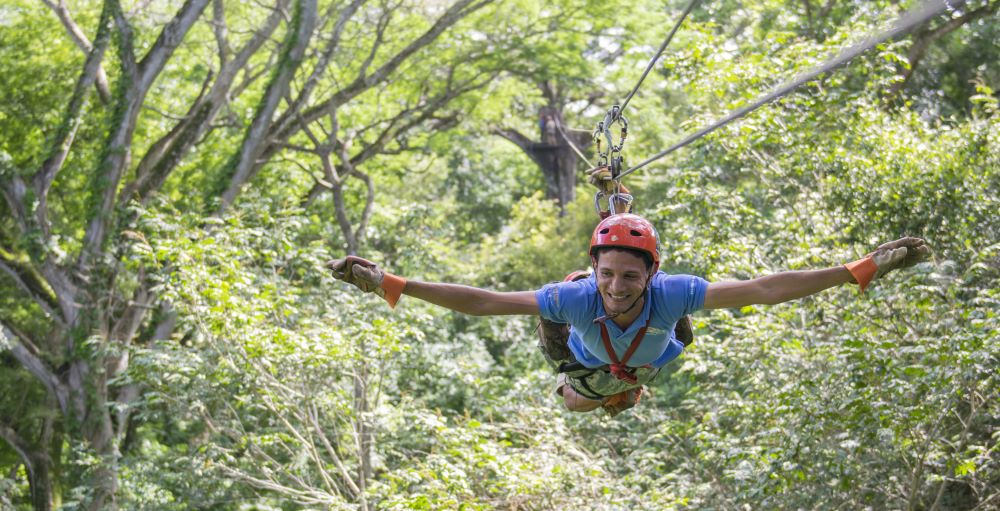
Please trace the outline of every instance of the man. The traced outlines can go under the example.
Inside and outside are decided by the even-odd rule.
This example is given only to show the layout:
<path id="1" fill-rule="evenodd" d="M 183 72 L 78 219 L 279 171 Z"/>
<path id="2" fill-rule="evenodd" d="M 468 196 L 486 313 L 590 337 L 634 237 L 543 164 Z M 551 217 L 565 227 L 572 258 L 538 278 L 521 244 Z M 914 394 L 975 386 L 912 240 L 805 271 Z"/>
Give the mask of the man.
<path id="1" fill-rule="evenodd" d="M 550 363 L 560 372 L 556 387 L 568 409 L 583 412 L 602 407 L 613 415 L 638 403 L 644 385 L 683 351 L 685 344 L 675 331 L 680 320 L 700 309 L 735 308 L 757 304 L 775 304 L 807 296 L 844 283 L 858 283 L 863 291 L 871 281 L 896 268 L 910 267 L 929 258 L 930 250 L 923 239 L 908 237 L 882 245 L 864 258 L 844 265 L 820 270 L 782 272 L 749 280 L 710 283 L 692 275 L 669 275 L 659 271 L 659 238 L 651 223 L 635 214 L 616 214 L 601 221 L 594 231 L 589 249 L 595 274 L 545 286 L 536 291 L 498 292 L 455 284 L 409 281 L 385 272 L 373 263 L 353 256 L 327 263 L 335 276 L 368 292 L 378 293 L 393 306 L 403 293 L 469 315 L 539 314 L 543 318 L 542 347 Z M 554 324 L 569 324 L 568 336 L 552 330 Z"/>

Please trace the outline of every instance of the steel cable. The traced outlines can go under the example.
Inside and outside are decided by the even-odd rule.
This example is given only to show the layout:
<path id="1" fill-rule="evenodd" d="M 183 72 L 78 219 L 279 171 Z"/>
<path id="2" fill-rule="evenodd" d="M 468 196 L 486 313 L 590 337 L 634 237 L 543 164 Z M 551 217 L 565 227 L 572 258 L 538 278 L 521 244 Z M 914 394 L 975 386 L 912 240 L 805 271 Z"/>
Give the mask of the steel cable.
<path id="1" fill-rule="evenodd" d="M 633 89 L 624 100 L 620 108 L 620 113 L 623 112 L 630 100 L 638 90 L 642 83 L 666 48 L 670 42 L 672 38 L 688 15 L 697 4 L 699 0 L 691 0 L 682 14 L 670 32 L 667 36 L 657 52 L 650 61 L 635 87 Z"/>
<path id="2" fill-rule="evenodd" d="M 887 29 L 880 33 L 866 38 L 845 50 L 826 62 L 807 71 L 784 83 L 769 93 L 752 103 L 733 111 L 722 119 L 695 132 L 671 147 L 654 155 L 620 174 L 619 179 L 689 144 L 715 130 L 750 113 L 760 107 L 785 95 L 802 85 L 814 79 L 819 75 L 841 66 L 862 53 L 887 40 L 909 32 L 919 25 L 929 20 L 944 11 L 951 11 L 963 4 L 964 0 L 929 0 L 920 7 L 903 14 Z"/>
<path id="3" fill-rule="evenodd" d="M 556 117 L 554 121 L 558 130 L 567 143 L 578 156 L 584 162 L 589 166 L 587 167 L 593 168 L 594 166 L 585 156 L 582 152 L 570 138 L 564 130 L 561 122 Z"/>

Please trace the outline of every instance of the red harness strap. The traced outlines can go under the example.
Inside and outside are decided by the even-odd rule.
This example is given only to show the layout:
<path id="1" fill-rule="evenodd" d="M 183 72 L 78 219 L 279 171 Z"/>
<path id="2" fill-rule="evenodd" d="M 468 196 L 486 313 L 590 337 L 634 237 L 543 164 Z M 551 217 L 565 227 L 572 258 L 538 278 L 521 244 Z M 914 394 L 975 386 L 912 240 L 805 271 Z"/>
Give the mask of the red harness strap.
<path id="1" fill-rule="evenodd" d="M 646 324 L 638 331 L 623 357 L 619 360 L 612 344 L 604 321 L 599 322 L 601 331 L 601 335 L 604 346 L 611 360 L 610 369 L 611 374 L 620 380 L 632 384 L 637 384 L 637 376 L 628 370 L 626 364 L 640 344 L 646 332 L 650 322 L 647 320 Z"/>

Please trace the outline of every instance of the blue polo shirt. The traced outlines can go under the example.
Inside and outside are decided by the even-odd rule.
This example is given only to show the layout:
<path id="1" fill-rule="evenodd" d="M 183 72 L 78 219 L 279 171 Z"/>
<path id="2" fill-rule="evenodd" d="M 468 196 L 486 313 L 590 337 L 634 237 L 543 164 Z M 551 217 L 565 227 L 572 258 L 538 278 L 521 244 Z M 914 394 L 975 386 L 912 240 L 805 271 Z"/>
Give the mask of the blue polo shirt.
<path id="1" fill-rule="evenodd" d="M 640 329 L 649 321 L 649 327 L 645 336 L 627 364 L 632 367 L 646 366 L 661 367 L 679 356 L 684 346 L 674 335 L 675 323 L 684 316 L 695 312 L 703 307 L 708 281 L 692 275 L 670 275 L 658 271 L 653 277 L 645 296 L 642 312 L 627 329 L 623 330 L 611 319 L 605 323 L 613 346 L 619 356 L 623 355 Z M 593 274 L 589 278 L 576 281 L 548 284 L 535 293 L 542 317 L 551 321 L 570 324 L 569 347 L 578 361 L 586 367 L 597 367 L 612 363 L 602 342 L 599 324 L 593 320 L 606 314 L 601 296 L 597 289 L 596 278 Z"/>

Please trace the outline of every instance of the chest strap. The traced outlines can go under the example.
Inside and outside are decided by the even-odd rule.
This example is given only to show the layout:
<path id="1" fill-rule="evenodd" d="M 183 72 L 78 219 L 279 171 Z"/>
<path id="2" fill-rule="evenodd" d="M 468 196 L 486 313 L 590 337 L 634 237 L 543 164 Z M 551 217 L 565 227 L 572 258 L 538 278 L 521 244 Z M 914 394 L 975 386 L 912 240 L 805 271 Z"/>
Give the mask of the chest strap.
<path id="1" fill-rule="evenodd" d="M 640 344 L 646 332 L 649 325 L 649 319 L 646 324 L 638 331 L 621 360 L 619 360 L 610 339 L 608 331 L 604 321 L 599 322 L 603 344 L 611 360 L 610 369 L 610 373 L 618 379 L 630 384 L 636 384 L 638 380 L 635 374 L 629 370 L 626 364 Z"/>

